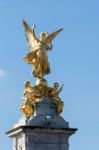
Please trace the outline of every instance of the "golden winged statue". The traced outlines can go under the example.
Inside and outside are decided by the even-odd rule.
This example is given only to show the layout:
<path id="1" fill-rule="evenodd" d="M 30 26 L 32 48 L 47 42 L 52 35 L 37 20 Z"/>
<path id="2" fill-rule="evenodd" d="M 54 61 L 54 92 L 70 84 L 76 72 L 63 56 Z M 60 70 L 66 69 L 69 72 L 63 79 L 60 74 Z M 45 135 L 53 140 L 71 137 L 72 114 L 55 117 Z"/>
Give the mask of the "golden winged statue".
<path id="1" fill-rule="evenodd" d="M 27 62 L 29 63 L 27 64 L 31 64 L 33 65 L 33 69 L 32 73 L 34 77 L 41 79 L 43 79 L 43 76 L 50 73 L 50 65 L 48 61 L 48 59 L 47 52 L 52 49 L 52 45 L 51 43 L 52 41 L 58 34 L 59 33 L 63 30 L 62 28 L 50 34 L 43 32 L 40 33 L 40 38 L 37 38 L 36 34 L 35 33 L 35 27 L 34 25 L 32 30 L 24 19 L 23 22 L 23 23 L 25 30 L 26 37 L 28 45 L 30 49 L 30 50 L 29 54 L 28 52 L 25 58 L 22 59 Z"/>

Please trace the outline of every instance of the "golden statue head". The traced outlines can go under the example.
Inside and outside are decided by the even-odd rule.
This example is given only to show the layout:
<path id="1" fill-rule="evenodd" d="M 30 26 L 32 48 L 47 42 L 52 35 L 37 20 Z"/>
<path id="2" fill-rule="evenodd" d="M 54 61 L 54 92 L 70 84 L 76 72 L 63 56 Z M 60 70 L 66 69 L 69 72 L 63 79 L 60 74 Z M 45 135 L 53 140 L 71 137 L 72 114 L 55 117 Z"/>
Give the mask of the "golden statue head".
<path id="1" fill-rule="evenodd" d="M 25 88 L 29 86 L 30 85 L 30 81 L 28 81 L 24 82 L 24 84 Z"/>
<path id="2" fill-rule="evenodd" d="M 55 82 L 54 85 L 54 89 L 58 89 L 59 87 L 59 83 Z"/>
<path id="3" fill-rule="evenodd" d="M 43 41 L 47 36 L 48 38 L 48 33 L 42 32 L 40 34 L 40 41 Z"/>

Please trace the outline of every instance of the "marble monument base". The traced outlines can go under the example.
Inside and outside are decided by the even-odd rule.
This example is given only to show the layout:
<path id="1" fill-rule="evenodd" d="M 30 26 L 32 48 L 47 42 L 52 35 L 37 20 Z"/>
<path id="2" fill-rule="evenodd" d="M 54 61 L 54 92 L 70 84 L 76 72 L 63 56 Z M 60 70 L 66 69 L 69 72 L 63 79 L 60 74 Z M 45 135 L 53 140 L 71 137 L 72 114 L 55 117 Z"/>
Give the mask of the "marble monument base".
<path id="1" fill-rule="evenodd" d="M 62 129 L 44 128 L 29 126 L 19 126 L 7 132 L 6 134 L 13 139 L 13 150 L 68 150 L 69 148 L 69 137 L 73 134 L 74 134 L 77 129 L 73 128 Z"/>

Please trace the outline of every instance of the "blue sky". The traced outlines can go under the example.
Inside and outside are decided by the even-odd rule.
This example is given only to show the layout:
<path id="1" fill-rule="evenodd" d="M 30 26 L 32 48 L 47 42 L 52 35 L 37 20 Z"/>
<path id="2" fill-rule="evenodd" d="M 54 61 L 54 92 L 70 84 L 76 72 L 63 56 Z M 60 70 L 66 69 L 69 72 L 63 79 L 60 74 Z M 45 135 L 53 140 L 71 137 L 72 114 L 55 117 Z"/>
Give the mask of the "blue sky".
<path id="1" fill-rule="evenodd" d="M 0 0 L 0 104 L 0 121 L 1 119 L 0 128 L 0 149 L 5 150 L 10 150 L 12 147 L 12 142 L 9 138 L 4 135 L 4 133 L 12 128 L 12 127 L 18 120 L 23 114 L 18 110 L 20 106 L 23 102 L 21 98 L 23 91 L 23 85 L 24 81 L 29 80 L 34 84 L 35 80 L 31 75 L 31 68 L 32 67 L 21 61 L 28 51 L 26 40 L 24 34 L 24 30 L 22 24 L 22 20 L 25 18 L 31 27 L 34 23 L 36 26 L 36 31 L 38 36 L 41 31 L 47 31 L 50 33 L 58 28 L 63 27 L 64 31 L 53 41 L 53 51 L 49 53 L 49 59 L 51 66 L 51 74 L 45 77 L 51 86 L 54 82 L 58 82 L 65 85 L 63 90 L 61 94 L 61 97 L 65 104 L 64 109 L 62 116 L 69 122 L 70 126 L 79 129 L 70 139 L 70 150 L 85 150 L 83 149 L 92 150 L 99 150 L 99 0 L 60 0 L 42 0 L 44 1 L 37 0 L 33 0 L 25 1 L 27 0 L 16 1 L 10 0 L 8 1 L 4 0 Z"/>

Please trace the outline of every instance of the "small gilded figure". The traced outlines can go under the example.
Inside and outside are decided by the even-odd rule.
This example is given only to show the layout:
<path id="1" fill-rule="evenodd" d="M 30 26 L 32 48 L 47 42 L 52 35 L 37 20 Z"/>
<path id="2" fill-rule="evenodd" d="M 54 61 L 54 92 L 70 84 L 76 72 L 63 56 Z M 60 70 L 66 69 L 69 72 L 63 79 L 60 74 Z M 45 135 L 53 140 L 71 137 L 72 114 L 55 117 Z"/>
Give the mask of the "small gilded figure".
<path id="1" fill-rule="evenodd" d="M 53 100 L 59 101 L 60 99 L 59 94 L 62 90 L 64 85 L 63 84 L 60 88 L 58 83 L 54 83 L 53 91 L 52 92 L 52 96 Z"/>
<path id="2" fill-rule="evenodd" d="M 23 92 L 23 97 L 22 97 L 24 101 L 24 103 L 21 107 L 21 111 L 27 116 L 30 116 L 33 112 L 35 104 L 38 103 L 42 95 L 41 94 L 40 88 L 38 86 L 34 86 L 28 81 L 26 81 L 24 85 L 25 87 L 24 94 Z"/>
<path id="3" fill-rule="evenodd" d="M 64 86 L 64 83 L 60 88 L 58 83 L 54 83 L 54 88 L 52 89 L 54 89 L 52 93 L 53 97 L 53 100 L 56 101 L 57 107 L 56 108 L 57 114 L 60 114 L 62 112 L 64 104 L 60 97 L 59 96 L 59 95 L 62 90 Z"/>
<path id="4" fill-rule="evenodd" d="M 24 103 L 21 107 L 21 111 L 27 116 L 29 116 L 33 113 L 35 106 L 40 100 L 42 97 L 47 96 L 47 88 L 48 90 L 47 81 L 45 79 L 39 80 L 38 78 L 37 83 L 37 84 L 33 86 L 29 81 L 26 81 L 24 84 L 25 89 L 22 97 L 24 101 Z"/>

